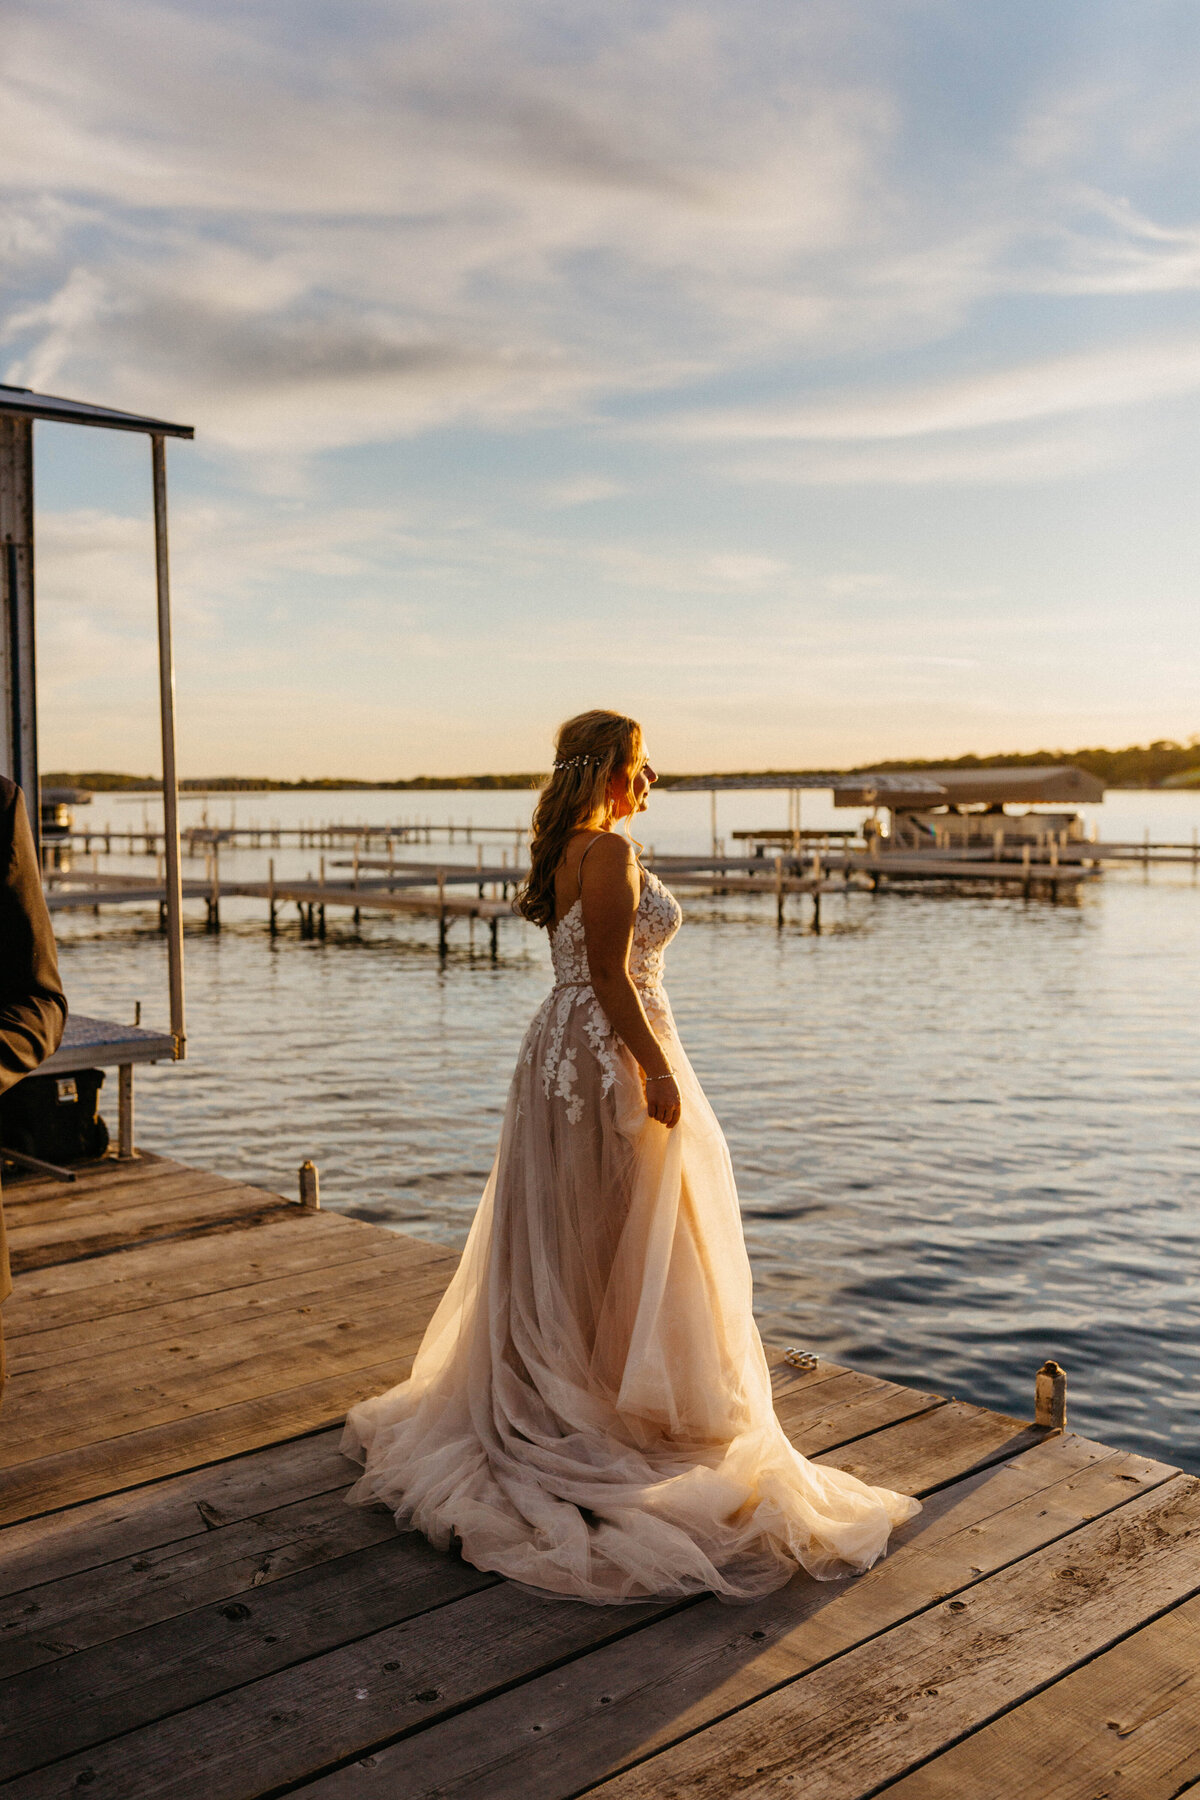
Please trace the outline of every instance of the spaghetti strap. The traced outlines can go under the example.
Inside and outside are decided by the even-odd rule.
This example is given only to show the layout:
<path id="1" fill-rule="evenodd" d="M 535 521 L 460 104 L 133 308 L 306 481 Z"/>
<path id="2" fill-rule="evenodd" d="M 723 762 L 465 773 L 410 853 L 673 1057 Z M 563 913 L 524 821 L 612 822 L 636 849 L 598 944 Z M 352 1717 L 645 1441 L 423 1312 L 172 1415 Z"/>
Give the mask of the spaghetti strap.
<path id="1" fill-rule="evenodd" d="M 598 841 L 601 834 L 597 834 L 591 840 L 582 853 L 577 869 L 577 881 L 579 893 L 582 894 L 582 868 L 587 856 Z"/>

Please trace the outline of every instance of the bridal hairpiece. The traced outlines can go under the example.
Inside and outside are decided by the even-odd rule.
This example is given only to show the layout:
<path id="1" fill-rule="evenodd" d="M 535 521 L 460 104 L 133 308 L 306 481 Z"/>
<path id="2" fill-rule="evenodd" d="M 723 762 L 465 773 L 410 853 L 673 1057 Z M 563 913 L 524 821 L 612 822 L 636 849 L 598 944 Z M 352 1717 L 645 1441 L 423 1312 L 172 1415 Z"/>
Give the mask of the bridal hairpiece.
<path id="1" fill-rule="evenodd" d="M 555 771 L 580 767 L 586 767 L 600 762 L 600 758 L 586 755 L 580 755 L 558 761 L 553 766 Z"/>

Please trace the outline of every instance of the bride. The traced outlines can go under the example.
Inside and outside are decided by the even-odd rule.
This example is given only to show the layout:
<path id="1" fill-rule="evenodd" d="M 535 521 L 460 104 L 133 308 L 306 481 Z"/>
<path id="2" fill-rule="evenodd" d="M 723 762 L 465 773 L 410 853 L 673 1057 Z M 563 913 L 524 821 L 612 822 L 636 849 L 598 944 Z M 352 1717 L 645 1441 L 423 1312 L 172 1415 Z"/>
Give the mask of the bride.
<path id="1" fill-rule="evenodd" d="M 821 1579 L 866 1569 L 884 1552 L 891 1528 L 919 1512 L 919 1503 L 800 1456 L 775 1419 L 767 1361 L 752 1316 L 751 1279 L 730 1158 L 721 1130 L 682 1049 L 662 984 L 663 952 L 682 921 L 679 905 L 614 826 L 643 810 L 654 778 L 636 721 L 603 710 L 572 718 L 559 730 L 554 768 L 533 816 L 530 872 L 516 902 L 523 915 L 549 931 L 555 983 L 526 1032 L 512 1082 L 497 1155 L 460 1264 L 427 1330 L 408 1380 L 350 1411 L 342 1448 L 366 1466 L 350 1498 L 388 1504 L 399 1522 L 442 1548 L 457 1540 L 467 1561 L 540 1590 L 602 1604 L 709 1591 L 747 1601 L 785 1583 L 799 1567 Z"/>

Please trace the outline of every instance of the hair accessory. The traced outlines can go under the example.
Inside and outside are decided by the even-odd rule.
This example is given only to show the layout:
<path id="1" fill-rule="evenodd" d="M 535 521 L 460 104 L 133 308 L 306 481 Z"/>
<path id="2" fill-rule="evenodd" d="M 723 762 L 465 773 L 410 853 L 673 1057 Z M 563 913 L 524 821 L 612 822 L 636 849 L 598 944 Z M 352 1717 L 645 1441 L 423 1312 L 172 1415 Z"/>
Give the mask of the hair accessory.
<path id="1" fill-rule="evenodd" d="M 553 766 L 555 771 L 580 767 L 584 767 L 600 763 L 600 758 L 584 755 L 578 755 L 573 757 L 558 761 Z"/>

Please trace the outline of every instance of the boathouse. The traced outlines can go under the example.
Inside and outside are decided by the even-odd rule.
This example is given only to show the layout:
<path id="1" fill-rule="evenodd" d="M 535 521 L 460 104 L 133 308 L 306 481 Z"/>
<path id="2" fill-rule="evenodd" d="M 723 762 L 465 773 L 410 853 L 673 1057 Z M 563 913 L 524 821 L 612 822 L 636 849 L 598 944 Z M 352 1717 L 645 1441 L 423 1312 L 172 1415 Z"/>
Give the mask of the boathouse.
<path id="1" fill-rule="evenodd" d="M 1091 773 L 1071 765 L 1044 767 L 1011 765 L 980 768 L 923 769 L 907 788 L 902 775 L 890 774 L 888 788 L 880 789 L 880 776 L 866 772 L 856 786 L 854 778 L 843 778 L 834 791 L 834 807 L 883 806 L 890 817 L 885 843 L 891 849 L 1006 847 L 1083 841 L 1087 827 L 1074 807 L 1102 802 L 1106 785 Z M 929 782 L 937 783 L 942 795 L 931 800 Z M 1007 812 L 1009 806 L 1024 806 L 1021 812 Z M 1054 811 L 1028 809 L 1052 805 Z"/>

